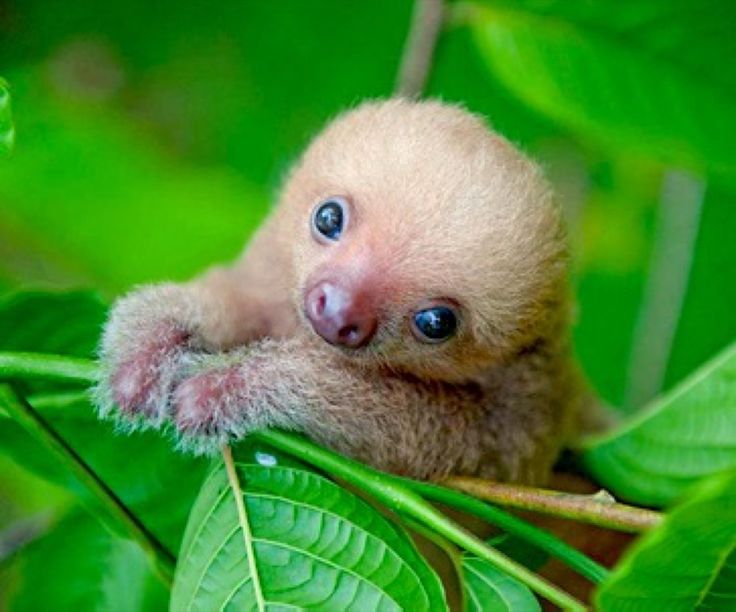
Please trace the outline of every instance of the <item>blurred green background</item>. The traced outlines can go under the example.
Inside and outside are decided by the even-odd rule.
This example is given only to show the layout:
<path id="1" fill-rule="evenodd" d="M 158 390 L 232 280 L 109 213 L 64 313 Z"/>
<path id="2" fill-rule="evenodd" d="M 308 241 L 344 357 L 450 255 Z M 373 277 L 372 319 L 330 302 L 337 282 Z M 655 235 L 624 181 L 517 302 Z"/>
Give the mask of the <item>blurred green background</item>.
<path id="1" fill-rule="evenodd" d="M 391 94 L 413 6 L 409 0 L 314 1 L 118 2 L 15 0 L 0 3 L 0 71 L 10 84 L 17 133 L 15 151 L 0 162 L 0 291 L 26 287 L 89 287 L 110 298 L 139 282 L 186 278 L 213 262 L 233 258 L 267 211 L 284 173 L 313 133 L 335 113 L 363 99 Z M 736 10 L 730 2 L 509 0 L 475 5 L 452 3 L 450 20 L 437 53 L 427 93 L 483 113 L 495 127 L 545 166 L 569 218 L 578 309 L 574 340 L 589 381 L 605 400 L 627 413 L 677 381 L 736 337 L 736 145 Z M 65 499 L 0 456 L 0 530 L 22 517 Z"/>

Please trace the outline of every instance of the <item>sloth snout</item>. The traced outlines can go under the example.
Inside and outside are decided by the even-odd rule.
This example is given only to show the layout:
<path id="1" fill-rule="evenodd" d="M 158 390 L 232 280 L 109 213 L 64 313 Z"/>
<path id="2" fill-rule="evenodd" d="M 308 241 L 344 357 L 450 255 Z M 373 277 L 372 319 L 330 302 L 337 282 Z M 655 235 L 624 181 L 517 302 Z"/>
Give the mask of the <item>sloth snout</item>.
<path id="1" fill-rule="evenodd" d="M 315 332 L 330 344 L 347 348 L 359 348 L 366 345 L 374 335 L 377 323 L 376 318 L 372 311 L 372 306 L 366 297 L 332 281 L 320 281 L 306 292 L 304 308 L 305 313 Z"/>

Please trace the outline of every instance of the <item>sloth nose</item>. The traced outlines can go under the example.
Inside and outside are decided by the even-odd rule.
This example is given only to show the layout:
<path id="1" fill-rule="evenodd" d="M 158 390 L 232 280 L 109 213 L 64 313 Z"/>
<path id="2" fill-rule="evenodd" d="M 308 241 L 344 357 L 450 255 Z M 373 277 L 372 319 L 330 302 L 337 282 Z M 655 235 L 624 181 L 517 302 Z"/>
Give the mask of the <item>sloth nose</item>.
<path id="1" fill-rule="evenodd" d="M 328 281 L 321 281 L 307 291 L 304 305 L 306 315 L 316 333 L 329 343 L 338 346 L 349 348 L 360 348 L 369 342 L 376 330 L 376 317 L 372 314 L 370 302 L 365 297 L 350 291 L 336 283 Z"/>

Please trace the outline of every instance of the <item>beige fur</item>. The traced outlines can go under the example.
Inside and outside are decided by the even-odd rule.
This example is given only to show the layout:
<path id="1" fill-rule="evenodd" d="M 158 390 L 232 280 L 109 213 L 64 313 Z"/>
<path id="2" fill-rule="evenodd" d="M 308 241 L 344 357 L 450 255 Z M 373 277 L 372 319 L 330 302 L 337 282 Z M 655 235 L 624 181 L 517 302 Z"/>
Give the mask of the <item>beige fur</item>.
<path id="1" fill-rule="evenodd" d="M 116 400 L 126 420 L 158 426 L 172 418 L 186 447 L 204 451 L 258 428 L 274 426 L 302 431 L 322 443 L 387 470 L 420 478 L 438 478 L 453 472 L 531 483 L 544 481 L 560 448 L 573 432 L 581 399 L 569 345 L 566 252 L 560 213 L 537 166 L 471 113 L 445 103 L 396 100 L 366 103 L 336 119 L 314 140 L 289 176 L 278 205 L 239 260 L 230 267 L 215 269 L 189 284 L 146 286 L 117 301 L 100 347 L 104 372 L 97 391 L 101 412 L 111 414 Z M 301 312 L 307 284 L 326 275 L 370 288 L 380 313 L 378 331 L 368 346 L 352 350 L 334 348 L 316 335 Z M 424 299 L 449 298 L 461 305 L 458 334 L 443 344 L 421 344 L 410 334 L 409 315 Z M 338 194 L 351 202 L 350 222 L 339 242 L 325 246 L 310 236 L 310 215 L 318 201 Z"/>

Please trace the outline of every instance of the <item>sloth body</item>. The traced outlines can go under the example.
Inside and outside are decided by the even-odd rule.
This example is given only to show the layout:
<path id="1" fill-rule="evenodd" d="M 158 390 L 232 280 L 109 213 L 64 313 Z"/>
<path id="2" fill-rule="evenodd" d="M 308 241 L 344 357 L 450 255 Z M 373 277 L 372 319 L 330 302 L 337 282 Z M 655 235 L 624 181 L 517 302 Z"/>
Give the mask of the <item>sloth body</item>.
<path id="1" fill-rule="evenodd" d="M 336 119 L 314 140 L 288 178 L 278 204 L 234 265 L 214 268 L 192 282 L 141 287 L 117 302 L 104 332 L 100 354 L 103 367 L 97 393 L 101 413 L 156 427 L 172 421 L 183 446 L 204 453 L 259 428 L 274 427 L 303 432 L 320 443 L 385 470 L 417 478 L 438 479 L 451 473 L 476 474 L 501 480 L 531 483 L 544 482 L 561 447 L 576 432 L 581 394 L 570 352 L 565 244 L 560 215 L 539 169 L 471 113 L 443 103 L 396 100 L 366 103 Z"/>

